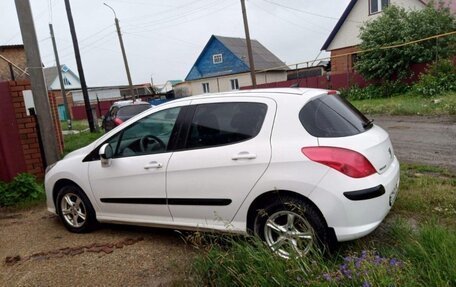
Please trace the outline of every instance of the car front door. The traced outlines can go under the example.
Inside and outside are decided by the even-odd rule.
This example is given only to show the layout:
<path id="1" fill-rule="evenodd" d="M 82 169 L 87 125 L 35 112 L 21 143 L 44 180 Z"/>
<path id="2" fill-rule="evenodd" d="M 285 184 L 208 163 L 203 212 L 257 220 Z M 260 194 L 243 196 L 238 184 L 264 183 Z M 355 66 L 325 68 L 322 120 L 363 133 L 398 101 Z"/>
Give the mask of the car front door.
<path id="1" fill-rule="evenodd" d="M 131 124 L 106 141 L 111 145 L 114 154 L 109 166 L 103 166 L 99 160 L 89 162 L 89 174 L 90 184 L 100 210 L 96 216 L 103 220 L 143 223 L 165 223 L 172 220 L 166 202 L 165 179 L 165 173 L 169 159 L 172 153 L 170 148 L 177 132 L 177 121 L 181 108 L 176 106 L 175 108 L 163 109 L 142 118 Z"/>
<path id="2" fill-rule="evenodd" d="M 270 139 L 276 107 L 276 103 L 272 99 L 258 98 L 236 98 L 235 103 L 232 98 L 223 98 L 219 99 L 204 99 L 192 101 L 193 114 L 187 117 L 188 129 L 188 135 L 182 149 L 175 151 L 171 157 L 167 170 L 167 190 L 169 207 L 174 221 L 177 225 L 198 226 L 213 228 L 222 228 L 230 223 L 239 207 L 249 192 L 265 171 L 270 161 L 271 153 Z"/>

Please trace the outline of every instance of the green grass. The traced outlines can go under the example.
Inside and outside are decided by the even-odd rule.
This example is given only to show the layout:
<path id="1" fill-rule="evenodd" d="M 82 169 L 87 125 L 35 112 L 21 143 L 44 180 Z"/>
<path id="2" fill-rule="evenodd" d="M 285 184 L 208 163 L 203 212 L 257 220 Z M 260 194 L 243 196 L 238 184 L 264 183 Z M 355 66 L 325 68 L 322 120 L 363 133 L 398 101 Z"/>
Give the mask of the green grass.
<path id="1" fill-rule="evenodd" d="M 350 102 L 362 112 L 366 114 L 377 114 L 400 115 L 456 115 L 456 92 L 450 92 L 440 96 L 431 98 L 427 98 L 409 93 L 389 98 L 384 98 L 360 100 L 353 100 Z"/>
<path id="2" fill-rule="evenodd" d="M 65 135 L 64 138 L 64 155 L 65 155 L 71 152 L 87 145 L 97 139 L 105 133 L 101 132 L 91 133 L 87 131 L 85 132 L 81 132 L 77 134 L 73 134 Z"/>
<path id="3" fill-rule="evenodd" d="M 456 214 L 455 210 L 456 192 L 456 177 L 448 172 L 439 168 L 414 165 L 402 165 L 401 170 L 401 186 L 397 200 L 389 216 L 375 232 L 361 239 L 341 244 L 334 254 L 323 256 L 317 252 L 304 259 L 283 260 L 274 255 L 260 242 L 254 238 L 246 238 L 230 237 L 223 239 L 216 235 L 208 235 L 209 243 L 199 243 L 198 247 L 204 250 L 196 258 L 192 267 L 193 284 L 208 286 L 433 286 L 456 286 Z"/>

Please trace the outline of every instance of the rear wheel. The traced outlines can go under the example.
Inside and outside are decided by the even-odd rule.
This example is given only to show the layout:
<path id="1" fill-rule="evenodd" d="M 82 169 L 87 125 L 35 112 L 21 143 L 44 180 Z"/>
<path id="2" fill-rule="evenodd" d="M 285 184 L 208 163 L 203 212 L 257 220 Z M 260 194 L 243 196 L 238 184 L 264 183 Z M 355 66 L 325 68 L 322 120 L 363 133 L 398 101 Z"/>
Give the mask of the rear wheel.
<path id="1" fill-rule="evenodd" d="M 94 209 L 86 195 L 77 187 L 69 185 L 61 188 L 57 196 L 57 208 L 59 216 L 67 229 L 72 232 L 79 233 L 84 233 L 93 230 L 97 223 Z"/>
<path id="2" fill-rule="evenodd" d="M 272 251 L 283 258 L 298 257 L 302 257 L 309 253 L 312 249 L 325 247 L 329 242 L 329 233 L 325 222 L 313 206 L 302 200 L 292 197 L 285 197 L 278 201 L 270 203 L 263 209 L 258 211 L 254 224 L 254 233 L 261 238 Z"/>

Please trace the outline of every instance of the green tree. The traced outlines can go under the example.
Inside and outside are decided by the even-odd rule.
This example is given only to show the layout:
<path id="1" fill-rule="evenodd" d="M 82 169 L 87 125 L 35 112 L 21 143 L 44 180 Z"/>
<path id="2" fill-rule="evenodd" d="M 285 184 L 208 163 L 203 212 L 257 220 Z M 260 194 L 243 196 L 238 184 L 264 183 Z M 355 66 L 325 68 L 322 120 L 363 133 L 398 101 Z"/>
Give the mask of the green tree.
<path id="1" fill-rule="evenodd" d="M 360 50 L 366 50 L 367 52 L 359 54 L 355 69 L 367 79 L 374 80 L 374 79 L 391 80 L 395 75 L 399 78 L 404 78 L 410 75 L 409 66 L 414 63 L 424 63 L 433 61 L 438 58 L 448 58 L 453 57 L 456 53 L 456 35 L 438 38 L 396 48 L 386 49 L 380 49 L 383 47 L 405 43 L 444 33 L 456 31 L 456 18 L 451 13 L 448 8 L 441 6 L 437 9 L 431 4 L 424 9 L 408 11 L 402 8 L 392 5 L 383 11 L 382 15 L 373 21 L 367 22 L 361 27 L 360 38 L 362 42 L 360 46 Z"/>

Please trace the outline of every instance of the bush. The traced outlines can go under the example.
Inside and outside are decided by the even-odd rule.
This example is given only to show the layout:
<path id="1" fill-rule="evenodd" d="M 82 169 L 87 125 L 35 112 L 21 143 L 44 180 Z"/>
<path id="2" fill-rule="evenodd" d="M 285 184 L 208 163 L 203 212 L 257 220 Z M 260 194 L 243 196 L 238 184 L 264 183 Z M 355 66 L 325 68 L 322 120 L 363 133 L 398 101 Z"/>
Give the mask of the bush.
<path id="1" fill-rule="evenodd" d="M 385 81 L 384 83 L 378 84 L 371 84 L 364 88 L 360 88 L 360 87 L 356 85 L 349 88 L 341 91 L 341 95 L 346 98 L 350 100 L 359 100 L 379 98 L 387 98 L 391 97 L 395 95 L 402 94 L 408 91 L 409 87 L 405 84 L 398 81 Z"/>
<path id="2" fill-rule="evenodd" d="M 41 197 L 44 193 L 43 188 L 36 181 L 35 176 L 23 173 L 16 176 L 9 184 L 0 182 L 0 206 L 9 206 L 13 205 L 30 200 L 37 199 Z"/>
<path id="3" fill-rule="evenodd" d="M 436 96 L 448 91 L 456 91 L 456 68 L 451 60 L 443 60 L 433 64 L 428 70 L 427 73 L 421 75 L 420 80 L 413 86 L 413 91 L 422 96 L 429 97 Z"/>

